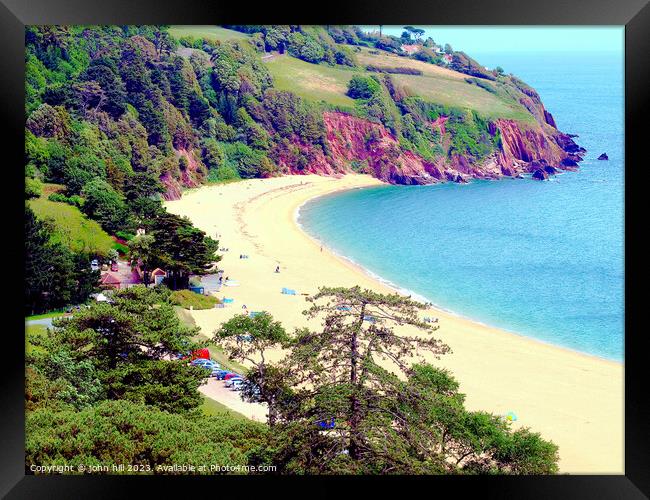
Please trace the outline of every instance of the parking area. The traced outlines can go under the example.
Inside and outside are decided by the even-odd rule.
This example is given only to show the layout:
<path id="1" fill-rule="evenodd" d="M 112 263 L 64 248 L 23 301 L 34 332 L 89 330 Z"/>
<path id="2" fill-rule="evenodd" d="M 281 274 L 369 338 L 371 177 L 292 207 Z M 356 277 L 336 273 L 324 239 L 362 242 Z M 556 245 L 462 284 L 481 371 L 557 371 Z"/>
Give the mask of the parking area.
<path id="1" fill-rule="evenodd" d="M 251 403 L 243 401 L 240 396 L 240 392 L 225 387 L 225 382 L 212 377 L 208 379 L 207 383 L 199 387 L 199 391 L 206 396 L 219 402 L 237 412 L 253 420 L 260 422 L 266 422 L 267 418 L 267 412 L 266 405 L 259 403 Z"/>

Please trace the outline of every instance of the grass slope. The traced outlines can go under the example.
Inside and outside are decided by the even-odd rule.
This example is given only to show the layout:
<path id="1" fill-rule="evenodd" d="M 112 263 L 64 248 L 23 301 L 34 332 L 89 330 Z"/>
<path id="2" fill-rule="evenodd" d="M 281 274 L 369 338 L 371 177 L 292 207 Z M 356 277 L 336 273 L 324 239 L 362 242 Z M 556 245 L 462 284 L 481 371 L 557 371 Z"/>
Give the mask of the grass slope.
<path id="1" fill-rule="evenodd" d="M 431 76 L 419 75 L 409 75 L 397 74 L 391 75 L 396 83 L 410 90 L 413 95 L 417 95 L 430 102 L 447 106 L 471 109 L 488 118 L 507 118 L 525 121 L 532 120 L 532 116 L 517 102 L 505 99 L 489 92 L 477 86 L 468 83 L 463 80 L 453 80 Z"/>
<path id="2" fill-rule="evenodd" d="M 399 56 L 383 51 L 376 49 L 370 49 L 362 47 L 359 52 L 355 52 L 355 56 L 357 61 L 360 66 L 365 67 L 370 65 L 382 68 L 406 67 L 422 71 L 423 76 L 430 76 L 442 79 L 463 81 L 467 75 L 439 66 L 421 61 Z"/>
<path id="3" fill-rule="evenodd" d="M 51 220 L 54 225 L 53 241 L 62 243 L 75 252 L 84 252 L 105 256 L 110 249 L 114 247 L 114 240 L 101 227 L 97 222 L 89 219 L 76 208 L 65 203 L 51 201 L 43 197 L 27 202 L 37 217 L 43 220 Z"/>
<path id="4" fill-rule="evenodd" d="M 354 107 L 354 100 L 346 95 L 348 82 L 356 72 L 350 70 L 321 64 L 321 65 L 312 64 L 287 55 L 282 55 L 267 61 L 267 66 L 273 78 L 275 88 L 292 92 L 306 99 L 319 102 L 324 101 L 332 105 Z"/>
<path id="5" fill-rule="evenodd" d="M 422 75 L 391 74 L 392 78 L 397 84 L 407 88 L 412 94 L 437 104 L 474 110 L 488 118 L 509 118 L 524 121 L 530 121 L 534 118 L 517 102 L 508 96 L 502 88 L 502 84 L 497 82 L 489 82 L 498 92 L 494 94 L 465 81 L 468 76 L 439 66 L 394 55 L 381 51 L 377 54 L 373 54 L 367 49 L 363 49 L 355 55 L 360 65 L 364 68 L 368 65 L 390 68 L 407 67 L 422 70 Z M 274 80 L 274 86 L 281 90 L 291 91 L 306 99 L 314 101 L 325 101 L 331 105 L 354 107 L 354 100 L 346 95 L 348 82 L 356 71 L 339 66 L 333 67 L 322 64 L 318 65 L 308 63 L 288 55 L 283 55 L 268 60 L 266 64 Z M 374 74 L 363 70 L 355 70 L 367 75 Z"/>
<path id="6" fill-rule="evenodd" d="M 191 37 L 196 38 L 202 38 L 215 41 L 219 41 L 240 40 L 247 39 L 250 35 L 216 26 L 204 25 L 176 25 L 170 27 L 169 32 L 175 38 Z"/>
<path id="7" fill-rule="evenodd" d="M 219 402 L 215 400 L 208 397 L 204 397 L 203 402 L 200 408 L 201 408 L 204 413 L 209 416 L 223 416 L 224 413 L 231 417 L 237 419 L 241 419 L 248 420 L 247 417 L 240 413 L 233 410 Z"/>
<path id="8" fill-rule="evenodd" d="M 186 309 L 190 309 L 190 307 L 197 310 L 214 308 L 215 305 L 220 302 L 216 297 L 198 294 L 190 290 L 178 290 L 171 293 L 171 302 Z"/>
<path id="9" fill-rule="evenodd" d="M 43 336 L 47 335 L 48 328 L 44 325 L 38 324 L 26 324 L 25 329 L 25 350 L 26 354 L 36 353 L 40 351 L 42 352 L 42 348 L 36 346 L 31 343 L 30 339 L 36 336 L 36 337 Z"/>

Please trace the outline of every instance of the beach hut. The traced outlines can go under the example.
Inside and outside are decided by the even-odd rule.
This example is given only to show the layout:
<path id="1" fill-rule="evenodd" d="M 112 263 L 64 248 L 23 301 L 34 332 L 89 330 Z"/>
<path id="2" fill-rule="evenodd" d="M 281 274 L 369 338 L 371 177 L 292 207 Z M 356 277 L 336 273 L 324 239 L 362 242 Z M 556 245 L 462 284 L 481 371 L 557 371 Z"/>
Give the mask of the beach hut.
<path id="1" fill-rule="evenodd" d="M 162 283 L 163 279 L 167 277 L 167 273 L 163 270 L 159 268 L 155 268 L 151 273 L 151 282 L 155 284 L 155 285 L 159 285 Z"/>

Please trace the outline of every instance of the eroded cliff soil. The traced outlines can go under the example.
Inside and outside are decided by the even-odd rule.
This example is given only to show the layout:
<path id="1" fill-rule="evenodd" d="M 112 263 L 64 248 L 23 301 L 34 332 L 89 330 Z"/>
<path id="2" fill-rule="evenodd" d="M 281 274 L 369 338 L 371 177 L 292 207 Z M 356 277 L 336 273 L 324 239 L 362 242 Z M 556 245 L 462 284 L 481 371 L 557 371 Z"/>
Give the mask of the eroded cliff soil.
<path id="1" fill-rule="evenodd" d="M 497 149 L 487 156 L 480 159 L 453 153 L 449 154 L 450 132 L 444 127 L 448 117 L 442 116 L 428 124 L 439 133 L 441 154 L 433 161 L 427 160 L 413 152 L 402 150 L 395 136 L 384 125 L 340 112 L 325 112 L 323 116 L 327 134 L 327 147 L 302 143 L 296 138 L 291 146 L 300 150 L 308 161 L 302 165 L 287 150 L 277 153 L 277 163 L 282 173 L 297 174 L 339 175 L 350 172 L 368 173 L 386 182 L 397 184 L 429 184 L 448 181 L 465 182 L 471 179 L 496 179 L 504 177 L 518 177 L 526 173 L 533 174 L 534 179 L 543 180 L 560 170 L 575 169 L 586 151 L 576 144 L 572 136 L 557 130 L 552 115 L 544 109 L 538 98 L 526 95 L 526 103 L 537 121 L 526 123 L 501 118 L 489 122 L 488 129 L 493 137 L 499 134 L 500 140 Z M 160 177 L 166 189 L 164 199 L 180 199 L 183 187 L 198 187 L 205 176 L 204 167 L 195 159 L 193 150 L 178 149 L 175 156 L 185 158 L 184 167 L 172 173 L 168 172 Z"/>
<path id="2" fill-rule="evenodd" d="M 493 179 L 541 171 L 540 175 L 545 177 L 561 169 L 575 168 L 585 152 L 573 141 L 572 137 L 556 130 L 552 116 L 544 109 L 541 115 L 543 123 L 523 124 L 512 120 L 498 119 L 488 124 L 491 135 L 499 133 L 501 138 L 500 145 L 494 153 L 478 161 L 473 158 L 455 154 L 441 154 L 439 159 L 429 162 L 411 151 L 402 151 L 396 139 L 387 128 L 380 124 L 339 112 L 326 112 L 324 116 L 330 154 L 306 144 L 296 144 L 300 149 L 310 151 L 310 162 L 304 167 L 293 165 L 288 158 L 280 158 L 279 166 L 291 174 L 310 173 L 325 175 L 341 174 L 346 172 L 364 170 L 382 180 L 397 184 L 428 184 L 443 181 L 464 182 L 472 178 Z M 450 143 L 444 126 L 446 120 L 442 117 L 430 124 L 441 132 L 441 146 Z"/>

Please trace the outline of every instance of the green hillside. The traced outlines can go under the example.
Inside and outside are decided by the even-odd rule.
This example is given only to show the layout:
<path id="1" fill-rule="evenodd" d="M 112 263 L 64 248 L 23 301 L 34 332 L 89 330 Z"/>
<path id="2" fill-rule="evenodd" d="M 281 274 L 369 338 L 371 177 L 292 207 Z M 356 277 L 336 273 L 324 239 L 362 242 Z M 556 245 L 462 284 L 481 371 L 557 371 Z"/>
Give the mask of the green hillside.
<path id="1" fill-rule="evenodd" d="M 392 79 L 409 93 L 418 96 L 431 103 L 473 110 L 489 118 L 508 118 L 531 122 L 532 117 L 523 106 L 508 96 L 504 91 L 494 94 L 480 87 L 466 82 L 467 75 L 427 63 L 397 56 L 384 52 L 374 55 L 367 49 L 363 49 L 357 56 L 360 68 L 356 70 L 338 65 L 334 66 L 306 62 L 287 54 L 267 59 L 266 64 L 274 80 L 274 85 L 277 89 L 290 91 L 304 98 L 318 102 L 322 101 L 337 106 L 354 106 L 354 100 L 347 96 L 347 85 L 354 74 L 374 75 L 378 73 L 364 70 L 367 65 L 390 69 L 395 68 L 409 68 L 420 71 L 422 75 L 392 74 Z M 485 81 L 498 90 L 503 84 Z"/>
<path id="2" fill-rule="evenodd" d="M 89 219 L 76 208 L 65 203 L 54 202 L 43 197 L 29 201 L 29 206 L 40 219 L 51 220 L 54 224 L 54 230 L 52 236 L 52 241 L 62 243 L 74 252 L 80 252 L 105 256 L 114 245 L 113 239 L 101 227 L 97 222 Z"/>
<path id="3" fill-rule="evenodd" d="M 248 35 L 232 30 L 223 28 L 218 26 L 203 25 L 177 25 L 170 27 L 169 32 L 174 38 L 192 37 L 198 39 L 205 39 L 213 41 L 221 41 L 242 40 L 248 38 Z"/>
<path id="4" fill-rule="evenodd" d="M 303 98 L 319 102 L 324 101 L 335 106 L 354 106 L 354 100 L 346 95 L 348 83 L 355 71 L 351 69 L 344 69 L 340 66 L 333 67 L 326 65 L 309 63 L 287 55 L 281 55 L 268 60 L 266 64 L 273 78 L 275 88 L 292 92 Z"/>

